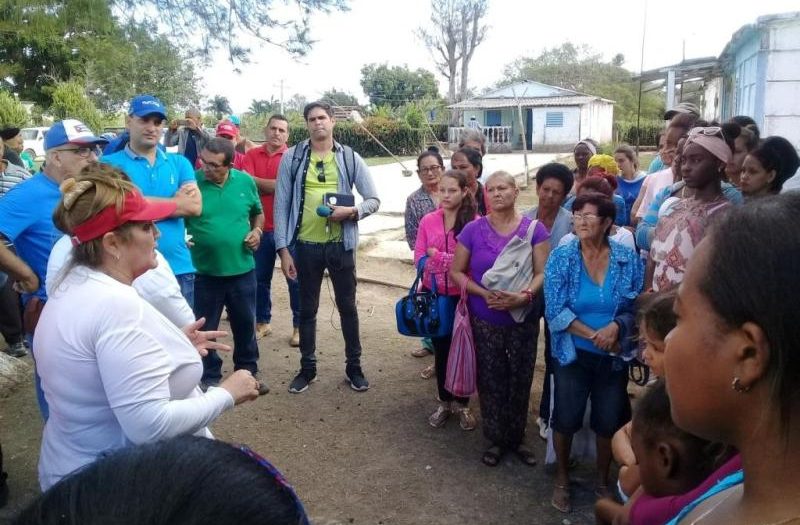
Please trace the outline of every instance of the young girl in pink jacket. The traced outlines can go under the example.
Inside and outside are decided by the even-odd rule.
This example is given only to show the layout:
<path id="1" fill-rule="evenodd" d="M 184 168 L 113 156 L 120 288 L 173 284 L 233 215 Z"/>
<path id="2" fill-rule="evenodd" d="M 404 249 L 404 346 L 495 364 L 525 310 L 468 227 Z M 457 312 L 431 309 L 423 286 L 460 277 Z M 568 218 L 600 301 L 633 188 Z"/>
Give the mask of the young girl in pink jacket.
<path id="1" fill-rule="evenodd" d="M 415 265 L 425 256 L 428 256 L 423 273 L 423 289 L 432 290 L 432 276 L 435 276 L 437 292 L 455 297 L 460 294 L 460 288 L 447 277 L 457 244 L 456 237 L 466 224 L 476 218 L 477 207 L 474 198 L 468 188 L 467 174 L 459 170 L 447 170 L 441 178 L 439 185 L 440 208 L 424 216 L 420 222 L 415 247 Z M 473 430 L 477 422 L 468 407 L 468 398 L 455 397 L 444 387 L 451 336 L 432 339 L 434 349 L 436 374 L 440 405 L 429 418 L 430 425 L 436 428 L 443 426 L 451 414 L 458 415 L 462 430 Z"/>

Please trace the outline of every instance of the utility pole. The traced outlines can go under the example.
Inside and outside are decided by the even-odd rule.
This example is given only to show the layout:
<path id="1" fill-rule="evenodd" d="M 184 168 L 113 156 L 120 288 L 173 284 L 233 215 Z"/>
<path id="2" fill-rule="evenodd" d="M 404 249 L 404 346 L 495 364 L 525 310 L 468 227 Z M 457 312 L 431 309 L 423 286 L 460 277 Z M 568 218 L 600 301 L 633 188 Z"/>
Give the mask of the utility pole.
<path id="1" fill-rule="evenodd" d="M 284 81 L 282 78 L 280 81 L 280 110 L 281 114 L 285 114 L 284 105 Z"/>

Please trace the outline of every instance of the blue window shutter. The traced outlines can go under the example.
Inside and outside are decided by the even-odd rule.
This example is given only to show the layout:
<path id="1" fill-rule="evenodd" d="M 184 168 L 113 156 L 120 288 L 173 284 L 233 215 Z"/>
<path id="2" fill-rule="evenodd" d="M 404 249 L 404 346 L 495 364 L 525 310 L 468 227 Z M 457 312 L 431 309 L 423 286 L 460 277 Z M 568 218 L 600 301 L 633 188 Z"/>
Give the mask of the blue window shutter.
<path id="1" fill-rule="evenodd" d="M 545 127 L 563 127 L 563 112 L 546 112 L 546 120 Z"/>

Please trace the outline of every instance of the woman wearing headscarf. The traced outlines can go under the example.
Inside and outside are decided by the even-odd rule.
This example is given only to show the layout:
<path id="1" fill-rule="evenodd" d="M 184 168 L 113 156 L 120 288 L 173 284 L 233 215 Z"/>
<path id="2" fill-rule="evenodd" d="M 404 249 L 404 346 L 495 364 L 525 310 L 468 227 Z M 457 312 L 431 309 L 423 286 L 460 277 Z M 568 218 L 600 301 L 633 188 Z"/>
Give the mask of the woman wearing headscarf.
<path id="1" fill-rule="evenodd" d="M 207 427 L 225 410 L 258 396 L 258 381 L 246 370 L 236 371 L 218 387 L 203 393 L 198 386 L 203 369 L 200 355 L 209 349 L 228 348 L 208 339 L 226 335 L 222 332 L 198 332 L 201 321 L 180 329 L 139 296 L 131 282 L 157 265 L 155 247 L 159 232 L 153 221 L 170 216 L 176 210 L 174 201 L 148 201 L 112 166 L 94 163 L 87 166 L 77 179 L 68 179 L 61 184 L 62 196 L 53 217 L 74 238 L 71 262 L 44 307 L 33 343 L 42 387 L 50 412 L 44 429 L 39 462 L 40 485 L 45 489 L 111 450 L 187 434 L 212 437 Z"/>
<path id="2" fill-rule="evenodd" d="M 778 136 L 773 136 L 765 139 L 762 144 L 749 153 L 744 160 L 740 180 L 740 188 L 746 199 L 762 196 L 778 194 L 783 187 L 784 182 L 794 175 L 800 165 L 800 160 L 794 146 L 785 138 Z"/>
<path id="3" fill-rule="evenodd" d="M 552 425 L 558 467 L 551 504 L 562 512 L 570 512 L 569 459 L 573 435 L 582 427 L 587 401 L 591 399 L 591 429 L 596 433 L 597 455 L 597 494 L 601 497 L 607 493 L 611 454 L 611 438 L 630 418 L 630 406 L 626 390 L 628 375 L 625 359 L 630 359 L 634 348 L 634 301 L 642 289 L 643 279 L 642 261 L 633 250 L 609 239 L 609 234 L 614 222 L 615 207 L 606 195 L 589 192 L 580 194 L 573 204 L 573 217 L 577 238 L 553 250 L 545 270 L 545 316 L 550 327 L 555 368 L 554 409 Z"/>
<path id="4" fill-rule="evenodd" d="M 800 195 L 793 193 L 755 200 L 730 211 L 695 248 L 676 299 L 677 326 L 667 335 L 664 362 L 666 383 L 675 424 L 684 430 L 705 439 L 730 444 L 740 452 L 742 469 L 725 477 L 687 507 L 667 525 L 746 524 L 797 524 L 800 519 L 800 353 L 796 350 L 800 337 L 800 310 L 797 306 L 800 288 L 797 262 L 800 258 L 800 230 L 794 227 L 800 212 Z"/>
<path id="5" fill-rule="evenodd" d="M 489 466 L 496 466 L 506 451 L 515 451 L 524 463 L 532 466 L 536 464 L 534 453 L 524 440 L 536 354 L 536 342 L 539 326 L 537 313 L 529 309 L 541 289 L 544 277 L 543 271 L 549 252 L 547 228 L 539 221 L 534 225 L 532 220 L 516 211 L 515 206 L 519 192 L 514 177 L 505 172 L 496 172 L 487 179 L 486 190 L 491 199 L 491 213 L 466 225 L 459 236 L 454 259 L 451 268 L 451 278 L 459 287 L 466 286 L 477 361 L 477 378 L 484 435 L 490 443 L 482 458 L 483 463 Z M 484 276 L 494 265 L 505 247 L 517 237 L 526 240 L 530 238 L 530 254 L 517 264 L 532 264 L 532 279 L 525 290 L 487 289 L 482 283 Z"/>
<path id="6" fill-rule="evenodd" d="M 579 185 L 588 174 L 588 161 L 592 156 L 597 154 L 597 144 L 593 139 L 585 138 L 577 143 L 573 151 L 573 157 L 576 167 L 573 171 L 575 186 L 573 186 L 573 194 L 576 189 L 577 185 Z"/>
<path id="7" fill-rule="evenodd" d="M 680 284 L 686 269 L 686 264 L 705 233 L 706 228 L 715 215 L 731 205 L 722 193 L 722 179 L 732 154 L 731 146 L 739 127 L 734 125 L 726 125 L 728 136 L 723 133 L 723 127 L 697 127 L 690 131 L 681 155 L 681 174 L 686 188 L 692 192 L 692 196 L 680 199 L 670 210 L 658 219 L 649 255 L 654 263 L 652 287 L 656 291 L 667 290 Z"/>

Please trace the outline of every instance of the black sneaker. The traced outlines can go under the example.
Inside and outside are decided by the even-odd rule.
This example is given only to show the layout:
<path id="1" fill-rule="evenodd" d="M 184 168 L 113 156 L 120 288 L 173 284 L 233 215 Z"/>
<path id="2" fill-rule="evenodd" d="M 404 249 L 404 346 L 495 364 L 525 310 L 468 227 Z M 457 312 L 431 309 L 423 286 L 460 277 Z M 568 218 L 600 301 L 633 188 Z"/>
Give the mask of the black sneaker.
<path id="1" fill-rule="evenodd" d="M 254 377 L 258 382 L 258 390 L 259 396 L 265 395 L 265 394 L 269 393 L 270 389 L 266 380 L 262 379 L 259 374 L 254 375 Z"/>
<path id="2" fill-rule="evenodd" d="M 290 385 L 288 391 L 291 393 L 301 393 L 307 390 L 310 384 L 317 380 L 316 370 L 301 370 L 293 380 Z"/>
<path id="3" fill-rule="evenodd" d="M 369 381 L 365 378 L 360 366 L 352 366 L 346 368 L 346 378 L 353 390 L 361 392 L 369 389 Z"/>

